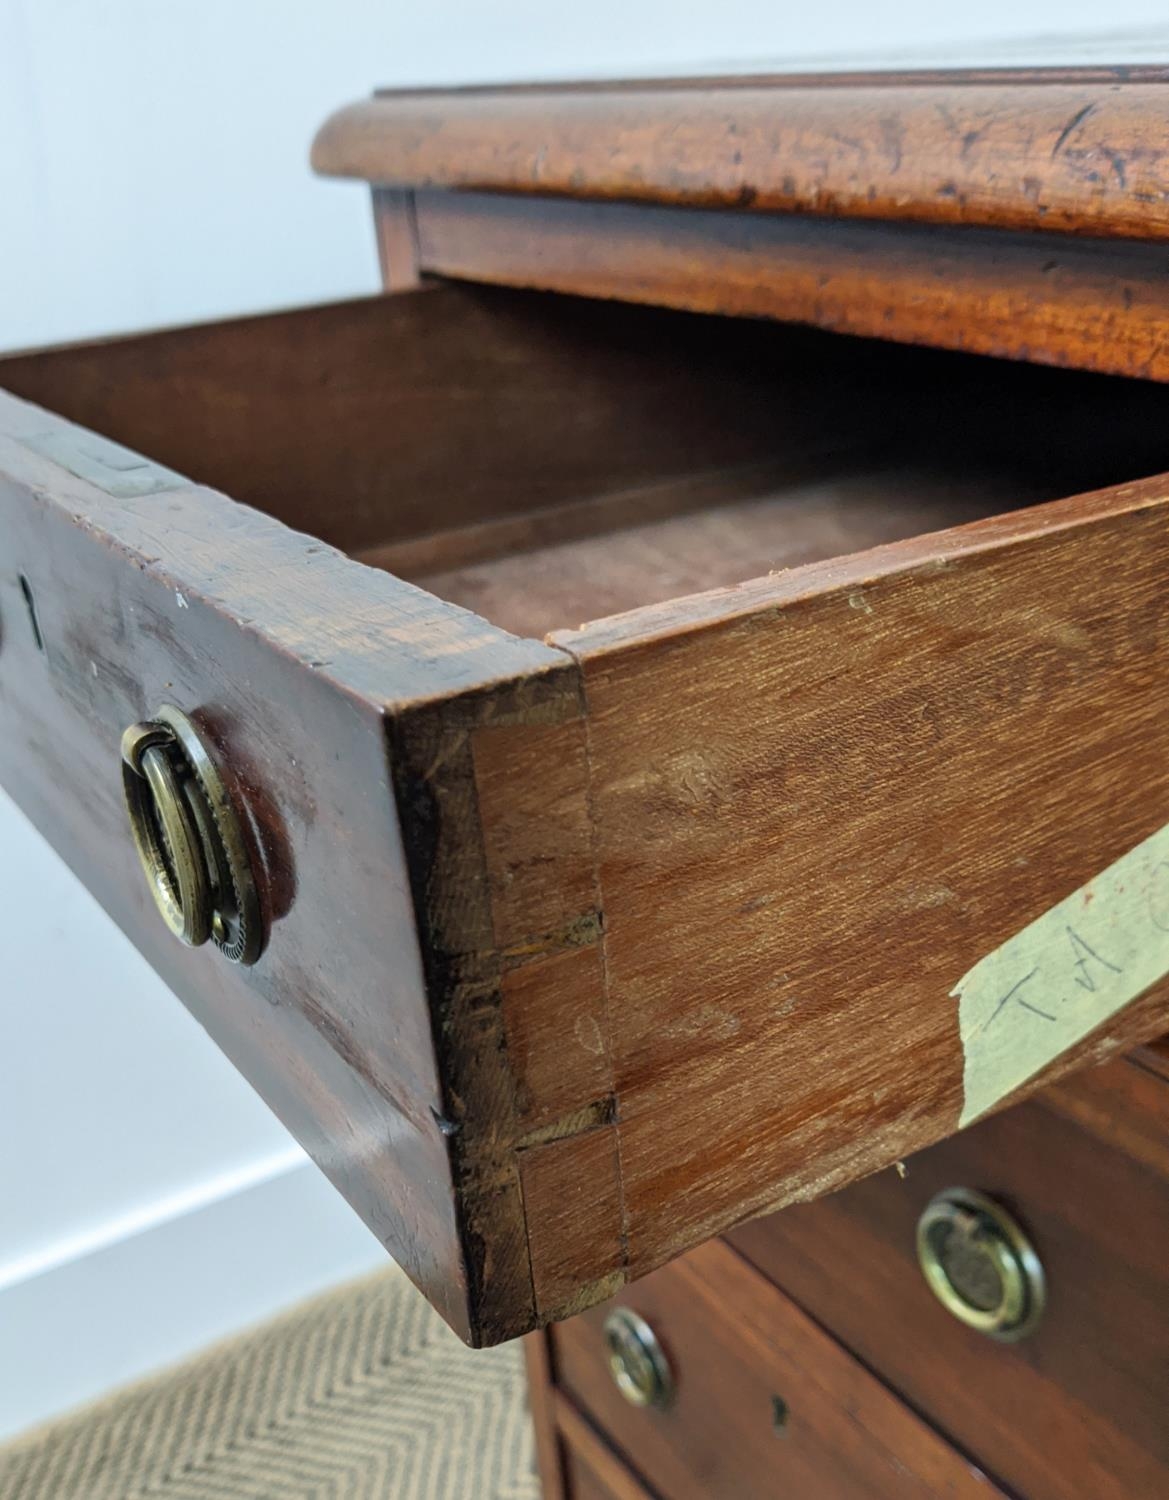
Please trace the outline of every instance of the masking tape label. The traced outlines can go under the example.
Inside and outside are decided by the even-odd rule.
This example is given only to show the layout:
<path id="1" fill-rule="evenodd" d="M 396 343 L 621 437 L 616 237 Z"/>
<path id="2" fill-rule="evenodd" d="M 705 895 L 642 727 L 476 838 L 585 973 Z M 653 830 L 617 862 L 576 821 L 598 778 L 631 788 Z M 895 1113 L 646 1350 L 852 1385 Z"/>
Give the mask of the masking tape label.
<path id="1" fill-rule="evenodd" d="M 970 1123 L 1169 973 L 1169 829 L 1161 829 L 977 963 L 950 993 L 959 1000 L 959 1026 L 964 1055 L 964 1104 L 959 1125 Z"/>

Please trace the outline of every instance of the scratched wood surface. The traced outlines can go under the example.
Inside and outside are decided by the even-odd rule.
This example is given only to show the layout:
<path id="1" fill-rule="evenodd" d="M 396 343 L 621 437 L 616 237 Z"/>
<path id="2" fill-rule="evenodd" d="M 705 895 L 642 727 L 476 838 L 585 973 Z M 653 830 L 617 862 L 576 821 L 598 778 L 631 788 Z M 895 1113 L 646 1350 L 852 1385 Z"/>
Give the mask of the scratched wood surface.
<path id="1" fill-rule="evenodd" d="M 126 459 L 44 411 L 7 399 L 2 680 L 6 703 L 4 781 L 464 1337 L 501 1339 L 604 1294 L 623 1273 L 618 1180 L 578 673 L 567 655 L 519 640 L 172 473 L 160 493 L 120 500 L 70 469 L 116 480 Z M 550 500 L 612 486 L 593 523 L 642 508 L 674 509 L 717 503 L 762 466 L 773 476 L 870 439 L 879 414 L 838 435 L 831 405 L 873 359 L 862 347 L 846 373 L 830 340 L 776 338 L 657 313 L 649 315 L 446 290 L 14 356 L 3 377 L 173 464 L 185 456 L 288 521 L 357 542 L 465 520 L 501 529 L 548 524 Z M 116 745 L 121 729 L 165 700 L 194 711 L 227 761 L 255 837 L 270 938 L 262 963 L 246 973 L 170 945 L 145 899 L 119 801 Z M 421 400 L 432 416 L 410 426 L 394 414 L 413 399 L 403 374 L 429 350 L 436 363 Z M 465 456 L 488 442 L 502 472 L 471 493 Z M 60 798 L 59 756 L 44 745 L 78 744 L 72 796 Z M 478 375 L 455 376 L 470 338 L 480 339 Z M 541 409 L 563 414 L 558 435 L 539 424 L 520 442 Z M 564 1173 L 580 1176 L 580 1195 L 563 1198 Z"/>
<path id="2" fill-rule="evenodd" d="M 1005 914 L 1060 893 L 1162 809 L 1162 768 L 1149 736 L 1158 685 L 1151 591 L 1164 565 L 1161 489 L 1138 485 L 844 562 L 820 565 L 597 624 L 550 649 L 516 639 L 216 494 L 189 486 L 119 501 L 38 452 L 68 425 L 7 399 L 3 599 L 4 778 L 24 805 L 463 1335 L 494 1340 L 574 1310 L 734 1219 L 868 1170 L 953 1127 L 957 1080 L 951 1007 L 935 973 L 1001 932 Z M 118 802 L 116 741 L 122 727 L 166 699 L 195 710 L 220 749 L 249 813 L 272 935 L 264 960 L 248 973 L 173 946 L 146 905 Z M 925 1085 L 900 1093 L 878 1068 L 892 1015 L 918 1044 Z M 1100 1045 L 1151 1034 L 1163 1013 L 1155 996 L 1127 1012 Z M 1075 840 L 1043 816 L 1084 794 Z M 902 974 L 868 961 L 886 954 L 910 911 Z M 1037 801 L 1030 820 L 1010 805 L 1022 774 Z M 1067 377 L 1019 371 L 1044 397 Z M 38 650 L 21 581 L 33 597 L 44 650 Z M 846 854 L 872 848 L 848 885 Z"/>
<path id="3" fill-rule="evenodd" d="M 862 77 L 696 79 L 623 84 L 387 93 L 342 110 L 322 126 L 313 151 L 317 170 L 373 182 L 375 218 L 382 246 L 407 246 L 419 273 L 744 316 L 794 320 L 846 332 L 1163 380 L 1169 378 L 1162 331 L 1169 313 L 1169 282 L 1160 245 L 1169 233 L 1169 114 L 1164 69 L 1132 74 L 1102 70 Z M 386 261 L 387 288 L 407 284 Z"/>
<path id="4" fill-rule="evenodd" d="M 471 777 L 449 776 L 457 794 L 439 808 L 444 774 L 468 764 L 477 723 L 555 725 L 579 715 L 574 669 L 563 653 L 508 636 L 478 619 L 176 475 L 156 493 L 124 499 L 62 466 L 70 441 L 100 458 L 101 445 L 48 413 L 7 396 L 0 397 L 0 704 L 0 773 L 5 785 L 458 1332 L 476 1343 L 516 1334 L 537 1322 L 514 1152 L 495 1152 L 496 1121 L 506 1116 L 511 1081 L 492 1068 L 502 947 L 517 974 L 559 940 L 559 933 L 522 932 L 532 913 L 503 902 L 494 933 L 489 889 L 465 881 L 480 854 Z M 121 801 L 118 743 L 122 729 L 168 701 L 192 713 L 211 742 L 245 820 L 269 935 L 265 953 L 252 969 L 233 967 L 211 948 L 184 950 L 162 927 L 138 870 Z M 555 847 L 559 824 L 538 823 L 526 833 L 529 858 L 553 860 L 552 893 L 569 889 L 574 846 Z M 537 801 L 542 769 L 527 764 L 524 794 Z M 501 1153 L 517 1187 L 510 1196 L 495 1170 Z M 120 449 L 108 482 L 116 485 L 127 473 Z"/>
<path id="5" fill-rule="evenodd" d="M 953 1129 L 961 1077 L 949 985 L 988 947 L 1167 818 L 1154 711 L 1164 688 L 1165 499 L 1161 485 L 1125 482 L 1167 465 L 1164 388 L 781 326 L 486 288 L 422 285 L 404 295 L 23 355 L 0 362 L 0 382 L 261 507 L 266 516 L 186 480 L 141 499 L 118 499 L 51 457 L 69 425 L 6 398 L 0 554 L 0 772 L 26 808 L 463 1336 L 490 1342 L 573 1312 L 736 1220 L 860 1175 Z M 248 974 L 174 947 L 147 906 L 118 801 L 117 737 L 164 700 L 192 710 L 214 742 L 246 812 L 271 934 L 265 958 Z M 1076 318 L 1033 353 L 1161 373 L 1143 343 L 1160 305 L 1134 295 L 1127 324 L 1101 290 L 1080 297 L 1069 241 L 1029 228 L 984 230 L 1010 265 L 1011 244 L 1050 241 L 1051 285 L 1073 287 Z M 408 287 L 438 243 L 421 194 L 380 245 L 389 282 Z M 1163 996 L 1143 998 L 1060 1067 L 1151 1035 L 1166 1018 Z M 1106 482 L 1121 489 L 923 539 L 919 532 Z M 541 646 L 486 622 L 532 632 L 638 606 Z M 722 220 L 716 211 L 563 203 L 564 209 Z M 1020 308 L 1017 289 L 980 345 L 992 349 Z M 1130 270 L 1159 246 L 1109 239 Z M 895 476 L 942 460 L 940 488 Z M 905 306 L 945 266 L 907 272 Z M 826 560 L 893 537 L 911 538 L 857 560 Z M 676 220 L 642 266 L 668 265 Z M 362 568 L 284 522 L 377 563 Z M 901 223 L 897 233 L 951 235 L 946 225 Z M 378 201 L 399 217 L 412 205 L 389 189 Z M 695 258 L 684 303 L 711 264 Z"/>
<path id="6" fill-rule="evenodd" d="M 991 1500 L 1002 1494 L 991 1481 L 903 1404 L 796 1305 L 723 1244 L 713 1242 L 619 1298 L 649 1322 L 669 1356 L 675 1376 L 675 1400 L 664 1410 L 633 1408 L 619 1393 L 608 1370 L 601 1327 L 606 1311 L 600 1308 L 551 1331 L 560 1387 L 618 1449 L 628 1455 L 653 1491 L 681 1500 L 708 1500 L 712 1496 L 755 1500 L 782 1494 L 841 1500 L 869 1497 L 950 1497 L 954 1500 Z M 787 1404 L 787 1424 L 781 1435 L 775 1431 L 774 1398 Z"/>
<path id="7" fill-rule="evenodd" d="M 341 109 L 320 128 L 311 152 L 315 170 L 400 187 L 456 189 L 775 212 L 1162 239 L 1169 237 L 1169 123 L 1164 82 L 1127 82 L 1063 73 L 1047 81 L 887 77 L 884 81 L 736 79 L 589 87 L 420 91 L 384 94 Z"/>
<path id="8" fill-rule="evenodd" d="M 581 663 L 589 724 L 590 792 L 605 920 L 604 945 L 629 1271 L 634 1277 L 744 1217 L 823 1193 L 954 1131 L 962 1102 L 963 1058 L 951 990 L 976 960 L 1169 820 L 1169 773 L 1157 725 L 1169 678 L 1162 594 L 1169 560 L 1169 484 L 1157 480 L 1066 501 L 628 614 L 551 637 Z M 1091 1048 L 1144 1041 L 1169 1023 L 1169 992 L 1162 984 L 1097 1033 Z"/>
<path id="9" fill-rule="evenodd" d="M 507 1338 L 608 1294 L 624 1275 L 611 1073 L 606 1050 L 600 911 L 588 810 L 583 711 L 576 665 L 564 654 L 537 647 L 557 665 L 456 705 L 444 698 L 421 704 L 391 724 L 390 745 L 430 1002 L 442 1050 L 465 1238 L 478 1252 L 472 1262 L 485 1339 Z"/>

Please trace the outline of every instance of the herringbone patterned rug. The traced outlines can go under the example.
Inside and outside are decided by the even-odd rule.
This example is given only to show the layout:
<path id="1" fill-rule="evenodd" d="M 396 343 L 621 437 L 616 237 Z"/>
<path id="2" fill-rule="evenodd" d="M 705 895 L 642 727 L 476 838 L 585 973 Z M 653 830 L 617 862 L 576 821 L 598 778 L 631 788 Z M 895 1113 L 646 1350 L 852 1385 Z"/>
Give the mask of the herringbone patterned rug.
<path id="1" fill-rule="evenodd" d="M 24 1436 L 0 1451 L 0 1495 L 5 1500 L 310 1500 L 538 1500 L 520 1347 L 467 1351 L 400 1273 L 382 1273 L 334 1291 L 165 1373 Z"/>

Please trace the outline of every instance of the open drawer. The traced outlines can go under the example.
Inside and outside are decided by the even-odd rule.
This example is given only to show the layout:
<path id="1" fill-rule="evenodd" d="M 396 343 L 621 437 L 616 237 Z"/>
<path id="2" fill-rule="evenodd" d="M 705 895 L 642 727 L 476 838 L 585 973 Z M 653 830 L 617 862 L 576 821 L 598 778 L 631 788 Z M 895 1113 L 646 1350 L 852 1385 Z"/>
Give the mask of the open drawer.
<path id="1" fill-rule="evenodd" d="M 542 295 L 447 286 L 385 298 L 18 356 L 0 363 L 0 660 L 2 781 L 464 1339 L 494 1342 L 586 1306 L 728 1226 L 885 1166 L 1060 1071 L 1152 1036 L 1169 1024 L 1166 886 L 1142 885 L 1140 963 L 1116 949 L 1115 878 L 1083 919 L 1027 989 L 973 1026 L 955 993 L 978 963 L 1169 824 L 1164 706 L 1169 696 L 1169 479 L 1167 388 L 763 324 Z M 186 714 L 204 770 L 181 779 L 221 907 L 246 879 L 253 923 L 243 956 L 177 942 L 156 913 L 123 807 L 122 733 L 168 707 Z M 148 803 L 165 878 L 181 874 Z"/>

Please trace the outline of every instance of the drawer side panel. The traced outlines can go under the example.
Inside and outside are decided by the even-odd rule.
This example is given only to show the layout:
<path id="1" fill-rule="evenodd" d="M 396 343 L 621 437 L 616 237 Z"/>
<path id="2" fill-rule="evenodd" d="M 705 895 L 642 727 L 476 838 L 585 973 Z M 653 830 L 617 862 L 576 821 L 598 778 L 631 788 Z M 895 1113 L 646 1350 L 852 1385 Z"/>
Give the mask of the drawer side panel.
<path id="1" fill-rule="evenodd" d="M 1169 765 L 1162 726 L 1169 685 L 1169 486 L 1157 480 L 1004 517 L 617 618 L 554 637 L 582 662 L 589 713 L 592 775 L 631 1276 L 636 1276 L 737 1221 L 793 1201 L 815 1197 L 955 1131 L 963 1105 L 963 1057 L 954 987 L 975 962 L 1169 820 Z M 1169 1024 L 1169 988 L 1158 983 L 1014 1095 L 1089 1057 L 1148 1039 Z"/>

